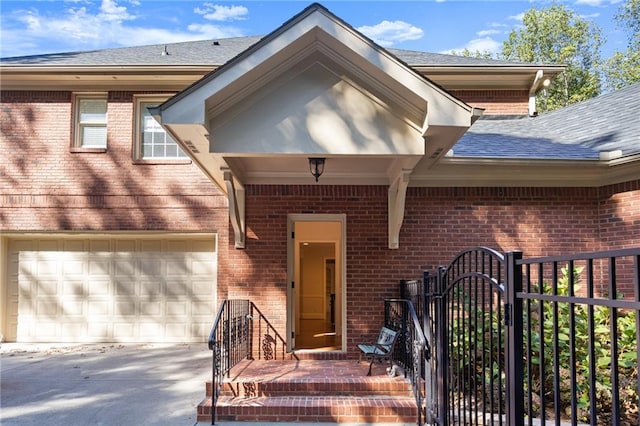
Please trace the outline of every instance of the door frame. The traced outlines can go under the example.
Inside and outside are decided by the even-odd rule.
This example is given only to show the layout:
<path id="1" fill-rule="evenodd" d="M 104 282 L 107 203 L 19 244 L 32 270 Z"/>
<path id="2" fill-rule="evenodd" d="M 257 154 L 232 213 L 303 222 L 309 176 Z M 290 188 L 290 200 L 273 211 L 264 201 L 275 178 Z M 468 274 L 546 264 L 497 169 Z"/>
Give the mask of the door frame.
<path id="1" fill-rule="evenodd" d="M 336 330 L 336 333 L 340 332 L 341 336 L 341 351 L 346 352 L 346 316 L 347 294 L 346 269 L 347 271 L 346 258 L 346 214 L 287 214 L 287 271 L 286 332 L 287 350 L 290 352 L 295 349 L 295 341 L 296 321 L 298 315 L 297 306 L 295 302 L 296 292 L 294 287 L 295 279 L 296 247 L 298 240 L 294 236 L 295 224 L 298 222 L 339 222 L 341 230 L 340 235 L 340 241 L 330 241 L 326 240 L 321 242 L 336 242 L 336 262 L 340 261 L 340 281 L 341 285 L 339 298 L 341 298 L 340 309 L 335 313 L 341 317 L 340 326 L 340 330 Z"/>

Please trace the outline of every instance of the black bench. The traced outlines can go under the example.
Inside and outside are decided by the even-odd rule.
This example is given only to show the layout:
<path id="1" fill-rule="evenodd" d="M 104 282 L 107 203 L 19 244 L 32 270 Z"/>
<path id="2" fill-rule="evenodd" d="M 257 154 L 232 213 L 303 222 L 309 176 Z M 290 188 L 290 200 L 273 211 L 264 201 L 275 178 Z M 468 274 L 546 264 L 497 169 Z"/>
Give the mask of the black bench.
<path id="1" fill-rule="evenodd" d="M 364 355 L 366 360 L 370 360 L 369 370 L 368 371 L 367 376 L 371 376 L 373 362 L 377 360 L 381 362 L 385 360 L 389 362 L 390 367 L 392 367 L 392 359 L 395 345 L 398 335 L 396 331 L 386 327 L 382 327 L 376 343 L 361 343 L 357 345 L 361 352 L 359 362 L 362 360 L 362 356 Z"/>

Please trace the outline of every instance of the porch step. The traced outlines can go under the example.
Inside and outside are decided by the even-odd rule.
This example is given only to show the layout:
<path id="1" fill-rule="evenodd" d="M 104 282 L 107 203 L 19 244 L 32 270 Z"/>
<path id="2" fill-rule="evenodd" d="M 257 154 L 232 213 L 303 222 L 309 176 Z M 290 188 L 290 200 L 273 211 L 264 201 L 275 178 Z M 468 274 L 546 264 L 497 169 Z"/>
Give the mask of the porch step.
<path id="1" fill-rule="evenodd" d="M 244 361 L 232 370 L 230 378 L 226 379 L 217 406 L 216 419 L 230 421 L 275 422 L 382 423 L 416 423 L 417 408 L 408 382 L 402 377 L 389 377 L 386 373 L 386 364 L 375 363 L 370 377 L 366 376 L 369 363 L 352 360 L 288 360 L 284 361 Z M 211 381 L 206 386 L 206 398 L 198 407 L 198 421 L 211 421 Z"/>
<path id="2" fill-rule="evenodd" d="M 320 422 L 343 423 L 415 423 L 417 415 L 415 400 L 409 396 L 378 396 L 303 396 L 257 397 L 250 398 L 238 397 L 221 397 L 218 401 L 216 420 L 223 421 L 278 422 Z M 211 421 L 211 399 L 207 398 L 198 408 L 198 421 Z"/>

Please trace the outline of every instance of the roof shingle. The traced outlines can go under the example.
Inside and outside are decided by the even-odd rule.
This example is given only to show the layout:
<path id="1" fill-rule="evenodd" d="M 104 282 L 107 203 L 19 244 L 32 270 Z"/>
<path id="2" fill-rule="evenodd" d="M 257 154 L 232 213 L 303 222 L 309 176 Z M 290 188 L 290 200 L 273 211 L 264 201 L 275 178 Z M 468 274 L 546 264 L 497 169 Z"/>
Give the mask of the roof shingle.
<path id="1" fill-rule="evenodd" d="M 640 153 L 640 121 L 637 114 L 640 109 L 640 82 L 619 90 L 598 97 L 535 117 L 502 118 L 498 117 L 486 117 L 477 121 L 453 148 L 455 157 L 533 158 L 548 159 L 599 159 L 600 153 L 621 150 L 623 156 L 631 155 Z"/>

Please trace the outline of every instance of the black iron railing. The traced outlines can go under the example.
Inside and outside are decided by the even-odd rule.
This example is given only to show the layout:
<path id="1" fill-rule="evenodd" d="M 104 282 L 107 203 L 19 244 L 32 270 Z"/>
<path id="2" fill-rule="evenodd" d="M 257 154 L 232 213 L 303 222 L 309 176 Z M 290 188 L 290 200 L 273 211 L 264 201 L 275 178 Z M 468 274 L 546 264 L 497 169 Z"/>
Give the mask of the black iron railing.
<path id="1" fill-rule="evenodd" d="M 411 301 L 404 299 L 385 299 L 385 326 L 399 332 L 398 340 L 395 346 L 394 361 L 403 368 L 405 377 L 409 378 L 418 409 L 417 424 L 422 426 L 422 406 L 425 395 L 423 367 L 430 357 L 430 347 L 423 333 L 422 326 Z"/>
<path id="2" fill-rule="evenodd" d="M 640 248 L 632 249 L 541 258 L 521 259 L 521 252 L 507 256 L 515 275 L 510 280 L 511 295 L 507 301 L 513 312 L 513 326 L 508 328 L 520 353 L 513 362 L 513 386 L 520 385 L 513 403 L 511 425 L 533 424 L 536 418 L 544 425 L 546 420 L 558 422 L 563 418 L 573 424 L 608 425 L 640 425 L 639 401 L 640 387 Z"/>
<path id="3" fill-rule="evenodd" d="M 255 358 L 269 360 L 280 358 L 284 359 L 286 355 L 286 342 L 252 301 L 246 300 L 224 300 L 221 304 L 209 336 L 208 345 L 212 353 L 212 412 L 211 425 L 215 424 L 215 419 L 217 403 L 222 390 L 225 376 L 229 376 L 230 370 L 242 360 Z M 289 356 L 297 358 L 294 353 Z M 258 346 L 254 342 L 258 340 Z"/>
<path id="4" fill-rule="evenodd" d="M 640 266 L 640 248 L 527 259 L 519 251 L 504 254 L 480 246 L 462 252 L 448 266 L 439 268 L 438 273 L 424 275 L 426 335 L 433 355 L 425 369 L 432 377 L 425 377 L 425 415 L 428 422 L 443 425 L 451 424 L 528 426 L 552 424 L 629 425 L 640 424 Z"/>

